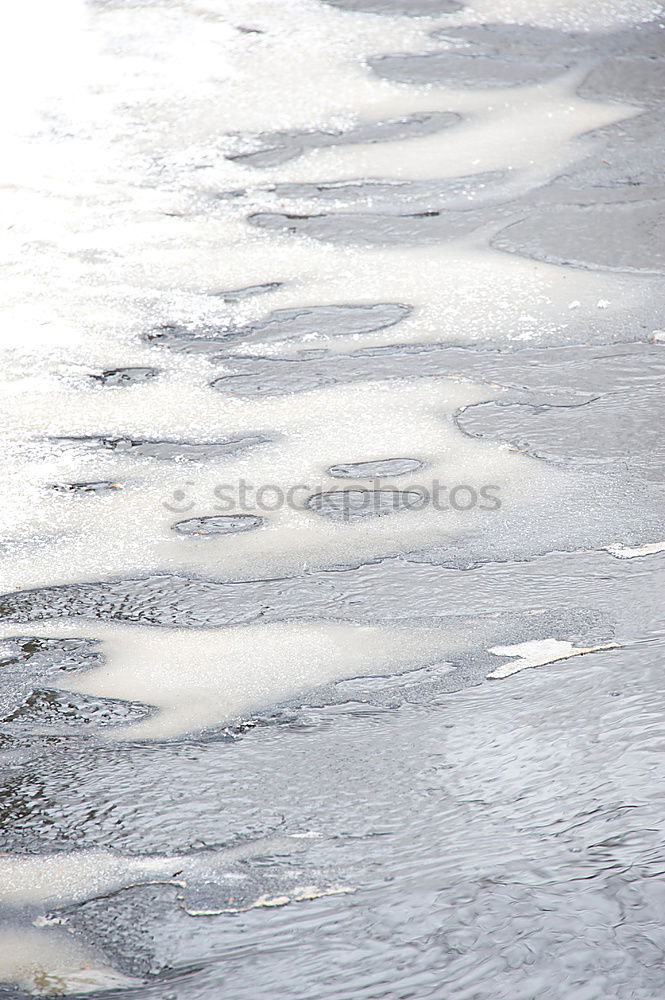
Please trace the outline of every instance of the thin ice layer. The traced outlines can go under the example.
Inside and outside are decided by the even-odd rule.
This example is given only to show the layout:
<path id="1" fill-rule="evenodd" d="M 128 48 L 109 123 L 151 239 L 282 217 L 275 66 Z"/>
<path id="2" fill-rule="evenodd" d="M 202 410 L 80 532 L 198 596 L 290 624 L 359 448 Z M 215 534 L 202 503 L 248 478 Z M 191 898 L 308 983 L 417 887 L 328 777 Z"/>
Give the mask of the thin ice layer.
<path id="1" fill-rule="evenodd" d="M 152 717 L 125 728 L 116 728 L 113 736 L 138 739 L 174 737 L 230 722 L 253 710 L 268 707 L 319 686 L 350 677 L 385 673 L 433 662 L 440 658 L 444 633 L 435 627 L 413 627 L 365 626 L 318 621 L 243 626 L 227 629 L 193 631 L 112 625 L 50 624 L 37 628 L 40 633 L 102 638 L 106 664 L 62 680 L 62 688 L 95 696 L 118 698 L 154 705 L 157 711 Z"/>
<path id="2" fill-rule="evenodd" d="M 77 449 L 51 440 L 24 450 L 13 479 L 23 500 L 22 507 L 12 506 L 11 550 L 5 556 L 6 589 L 131 573 L 164 567 L 221 578 L 247 578 L 301 572 L 303 567 L 343 565 L 447 542 L 453 555 L 466 537 L 478 536 L 474 549 L 509 526 L 519 535 L 535 496 L 543 501 L 566 488 L 558 473 L 499 445 L 469 438 L 457 429 L 450 418 L 458 408 L 498 395 L 496 387 L 437 377 L 415 382 L 368 382 L 258 400 L 242 400 L 206 389 L 172 392 L 167 384 L 155 380 L 119 406 L 115 392 L 93 411 L 81 406 L 80 394 L 61 392 L 57 421 L 63 430 L 75 421 L 86 436 L 134 425 L 135 431 L 151 428 L 176 429 L 191 443 L 203 432 L 206 440 L 280 436 L 271 444 L 213 461 L 156 461 L 124 449 Z M 428 465 L 398 478 L 399 490 L 408 493 L 418 486 L 428 497 L 417 509 L 397 510 L 390 516 L 341 525 L 308 509 L 309 498 L 339 485 L 326 471 L 334 465 L 394 458 L 397 452 Z M 171 531 L 174 522 L 220 514 L 249 514 L 264 519 L 258 530 L 207 538 L 206 546 Z M 132 488 L 71 497 L 42 489 L 46 472 L 50 480 L 131 482 Z M 13 416 L 39 429 L 50 396 L 25 397 L 21 411 Z M 384 491 L 393 484 L 382 479 Z"/>

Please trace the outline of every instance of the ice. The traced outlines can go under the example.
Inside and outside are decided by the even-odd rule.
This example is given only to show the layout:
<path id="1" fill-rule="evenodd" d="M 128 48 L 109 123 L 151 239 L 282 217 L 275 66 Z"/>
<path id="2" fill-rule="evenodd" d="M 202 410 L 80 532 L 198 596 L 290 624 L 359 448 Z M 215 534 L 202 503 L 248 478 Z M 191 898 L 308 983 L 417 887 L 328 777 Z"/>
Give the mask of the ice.
<path id="1" fill-rule="evenodd" d="M 440 658 L 444 636 L 451 643 L 451 634 L 432 626 L 409 627 L 367 626 L 322 621 L 249 625 L 224 629 L 161 629 L 103 624 L 50 623 L 29 628 L 34 634 L 102 638 L 105 663 L 76 675 L 70 674 L 58 685 L 62 689 L 105 698 L 116 698 L 156 706 L 156 713 L 128 727 L 114 728 L 113 739 L 168 739 L 237 720 L 253 710 L 265 708 L 344 678 L 394 672 L 433 662 Z M 89 866 L 102 886 L 125 876 L 126 865 L 92 858 Z M 165 872 L 163 861 L 142 867 L 137 861 L 135 871 Z M 58 879 L 66 883 L 72 869 L 52 863 Z M 12 879 L 20 875 L 20 861 L 17 868 L 7 864 L 10 900 Z"/>

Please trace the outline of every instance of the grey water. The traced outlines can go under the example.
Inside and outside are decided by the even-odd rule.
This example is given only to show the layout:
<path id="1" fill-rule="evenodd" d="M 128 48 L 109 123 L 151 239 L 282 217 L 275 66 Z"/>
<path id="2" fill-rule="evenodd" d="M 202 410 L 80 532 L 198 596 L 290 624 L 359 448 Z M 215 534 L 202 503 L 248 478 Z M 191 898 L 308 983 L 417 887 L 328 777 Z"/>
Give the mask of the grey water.
<path id="1" fill-rule="evenodd" d="M 665 993 L 664 596 L 665 592 L 663 146 L 665 23 L 662 4 L 645 0 L 224 0 L 68 0 L 59 7 L 33 0 L 3 17 L 7 70 L 3 204 L 2 446 L 5 472 L 0 502 L 0 997 L 89 996 L 143 1000 L 350 1000 L 660 1000 Z"/>

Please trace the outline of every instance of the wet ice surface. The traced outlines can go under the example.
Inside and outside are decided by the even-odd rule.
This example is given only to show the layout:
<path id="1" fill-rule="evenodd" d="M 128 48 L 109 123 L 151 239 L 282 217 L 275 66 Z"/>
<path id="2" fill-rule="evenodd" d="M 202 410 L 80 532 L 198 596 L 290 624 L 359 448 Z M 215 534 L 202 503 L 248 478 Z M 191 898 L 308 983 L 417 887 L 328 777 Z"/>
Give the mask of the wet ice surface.
<path id="1" fill-rule="evenodd" d="M 345 131 L 284 133 L 267 134 L 261 137 L 259 148 L 251 151 L 232 154 L 230 159 L 258 168 L 277 166 L 303 154 L 307 150 L 339 145 L 394 141 L 438 132 L 455 124 L 461 120 L 459 115 L 442 112 L 377 123 L 367 123 Z"/>
<path id="2" fill-rule="evenodd" d="M 373 305 L 341 306 L 337 305 L 278 310 L 269 314 L 266 318 L 239 328 L 235 327 L 219 332 L 212 330 L 194 331 L 186 327 L 164 326 L 148 334 L 147 340 L 186 353 L 202 353 L 212 357 L 221 356 L 234 345 L 256 342 L 263 344 L 275 341 L 279 343 L 315 333 L 319 336 L 352 336 L 393 326 L 409 315 L 410 307 L 398 304 L 377 304 Z"/>
<path id="3" fill-rule="evenodd" d="M 654 1000 L 665 992 L 662 779 L 665 532 L 663 471 L 663 30 L 659 5 L 641 0 L 471 0 L 310 0 L 210 3 L 71 3 L 26 11 L 6 31 L 13 103 L 7 113 L 4 177 L 11 219 L 2 246 L 9 311 L 2 369 L 4 482 L 0 488 L 0 997 L 100 993 L 159 1000 L 414 996 L 488 1000 Z M 44 85 L 9 58 L 22 41 L 44 65 Z"/>
<path id="4" fill-rule="evenodd" d="M 158 369 L 147 367 L 126 367 L 105 371 L 97 375 L 91 376 L 104 385 L 114 385 L 119 386 L 132 384 L 144 381 L 154 377 L 159 373 Z"/>
<path id="5" fill-rule="evenodd" d="M 221 458 L 265 442 L 259 437 L 250 437 L 218 442 L 140 440 L 125 438 L 105 438 L 83 437 L 68 439 L 64 438 L 54 439 L 54 443 L 68 445 L 85 449 L 106 449 L 120 454 L 166 461 L 197 461 Z"/>
<path id="6" fill-rule="evenodd" d="M 175 531 L 185 535 L 200 535 L 205 536 L 219 534 L 229 534 L 251 530 L 259 527 L 263 522 L 261 518 L 254 515 L 220 515 L 200 518 L 193 518 L 177 522 L 173 527 Z"/>

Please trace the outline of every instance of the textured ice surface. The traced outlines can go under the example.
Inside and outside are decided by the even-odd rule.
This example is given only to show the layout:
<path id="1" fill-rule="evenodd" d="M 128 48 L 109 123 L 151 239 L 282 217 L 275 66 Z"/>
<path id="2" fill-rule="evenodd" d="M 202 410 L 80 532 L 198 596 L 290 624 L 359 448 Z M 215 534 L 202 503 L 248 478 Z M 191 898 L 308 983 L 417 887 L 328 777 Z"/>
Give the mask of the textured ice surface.
<path id="1" fill-rule="evenodd" d="M 83 443 L 31 446 L 19 468 L 31 472 L 34 493 L 21 484 L 24 507 L 13 513 L 12 550 L 5 555 L 6 578 L 15 589 L 76 580 L 143 574 L 163 568 L 220 579 L 256 579 L 266 575 L 292 575 L 317 567 L 353 565 L 378 558 L 414 553 L 448 566 L 467 566 L 495 558 L 523 558 L 545 551 L 647 541 L 662 538 L 662 506 L 641 504 L 642 485 L 630 473 L 650 466 L 658 376 L 642 388 L 618 392 L 617 373 L 633 362 L 636 378 L 649 374 L 648 360 L 661 358 L 656 344 L 621 361 L 580 353 L 529 354 L 526 367 L 518 356 L 457 353 L 369 356 L 333 364 L 329 379 L 334 383 L 353 375 L 352 382 L 294 394 L 288 383 L 275 385 L 276 395 L 263 399 L 182 387 L 176 401 L 168 386 L 157 381 L 125 401 L 119 414 L 97 407 L 87 414 Z M 339 481 L 327 472 L 333 465 L 393 459 L 401 451 L 425 466 L 397 479 L 398 493 L 427 492 L 427 501 L 384 517 L 336 523 L 307 508 L 307 497 L 339 490 Z M 175 521 L 221 515 L 247 514 L 265 519 L 258 531 L 207 538 L 205 547 L 172 531 Z M 169 437 L 176 427 L 187 443 L 150 444 L 150 449 L 99 447 L 100 420 L 105 430 L 153 429 L 157 412 Z M 52 480 L 127 483 L 127 489 L 77 494 L 75 505 L 65 495 L 41 488 L 46 468 Z M 625 422 L 613 433 L 605 415 L 611 405 L 632 407 L 635 420 L 647 423 L 643 450 L 636 423 Z M 467 381 L 459 372 L 460 361 L 504 380 L 509 388 Z M 122 546 L 100 518 L 115 517 L 122 525 Z M 556 393 L 538 362 L 556 363 Z M 25 397 L 23 414 L 40 423 L 33 399 Z M 59 420 L 64 431 L 71 415 L 63 392 Z M 389 372 L 387 380 L 362 381 L 366 371 Z M 27 545 L 26 532 L 39 523 L 40 538 Z M 422 377 L 394 379 L 395 358 L 404 372 Z M 487 489 L 500 503 L 492 508 L 482 491 Z M 220 445 L 196 444 L 202 433 Z M 243 443 L 262 441 L 260 447 L 237 451 Z M 534 379 L 533 392 L 514 390 Z M 584 365 L 594 357 L 593 381 Z M 634 456 L 616 462 L 630 446 Z M 120 415 L 124 427 L 108 425 Z M 605 364 L 607 384 L 599 394 Z M 491 436 L 478 421 L 489 420 Z M 574 466 L 585 459 L 582 477 Z M 383 491 L 394 484 L 381 480 Z M 582 512 L 571 521 L 570 510 Z"/>
<path id="2" fill-rule="evenodd" d="M 473 174 L 466 177 L 427 181 L 367 180 L 312 183 L 284 183 L 273 185 L 269 190 L 281 199 L 292 198 L 314 202 L 336 202 L 339 207 L 347 208 L 358 207 L 396 214 L 401 211 L 426 212 L 448 207 L 468 208 L 471 201 L 502 198 L 502 182 L 506 180 L 506 174 L 499 170 L 483 174 Z"/>
<path id="3" fill-rule="evenodd" d="M 316 619 L 301 613 L 299 619 L 212 629 L 158 629 L 115 624 L 54 622 L 23 626 L 34 630 L 33 645 L 46 635 L 54 646 L 50 680 L 53 696 L 50 716 L 34 710 L 41 688 L 15 695 L 11 689 L 6 693 L 20 706 L 5 718 L 19 737 L 28 723 L 41 724 L 45 732 L 74 730 L 83 721 L 91 732 L 116 739 L 168 739 L 231 724 L 236 729 L 279 707 L 343 702 L 350 697 L 378 705 L 425 699 L 481 682 L 494 668 L 491 655 L 506 636 L 537 637 L 523 646 L 532 655 L 518 669 L 562 658 L 561 650 L 572 656 L 573 643 L 540 638 L 552 627 L 565 634 L 605 638 L 610 627 L 600 614 L 554 615 L 537 608 L 513 615 L 461 616 L 404 619 L 397 627 L 383 621 L 364 624 Z M 83 671 L 64 670 L 56 639 L 76 634 L 98 643 L 89 663 L 83 662 Z M 13 662 L 23 666 L 24 682 L 43 683 L 25 652 L 24 638 Z M 93 714 L 87 708 L 88 698 L 126 710 Z"/>
<path id="4" fill-rule="evenodd" d="M 555 400 L 523 398 L 519 401 L 504 400 L 501 405 L 490 404 L 469 408 L 459 419 L 459 424 L 468 432 L 483 437 L 498 438 L 549 461 L 582 470 L 603 469 L 614 478 L 621 477 L 628 483 L 632 476 L 653 481 L 655 487 L 663 481 L 665 456 L 662 449 L 661 418 L 663 403 L 656 376 L 654 384 L 627 389 L 618 387 L 611 391 L 593 390 L 580 399 Z"/>
<path id="5" fill-rule="evenodd" d="M 169 738 L 238 719 L 249 711 L 264 708 L 343 678 L 385 673 L 437 662 L 446 637 L 448 649 L 452 649 L 450 637 L 430 626 L 400 628 L 357 626 L 320 621 L 309 623 L 257 625 L 198 632 L 117 626 L 93 627 L 49 625 L 46 631 L 101 639 L 105 663 L 77 676 L 70 674 L 60 682 L 65 690 L 98 697 L 153 704 L 159 711 L 155 715 L 128 727 L 114 729 L 114 736 L 133 738 Z"/>
<path id="6" fill-rule="evenodd" d="M 269 282 L 262 284 L 249 286 L 239 289 L 225 291 L 217 293 L 222 298 L 224 302 L 231 303 L 239 302 L 257 295 L 266 294 L 275 290 L 280 287 L 281 282 Z"/>
<path id="7" fill-rule="evenodd" d="M 416 459 L 402 458 L 394 458 L 375 461 L 339 464 L 332 466 L 328 469 L 328 474 L 335 478 L 351 479 L 360 478 L 398 477 L 419 470 L 424 464 Z"/>
<path id="8" fill-rule="evenodd" d="M 161 857 L 141 858 L 121 857 L 105 850 L 46 856 L 37 859 L 28 855 L 20 856 L 7 855 L 0 858 L 0 900 L 2 904 L 17 907 L 26 904 L 52 905 L 78 901 L 97 894 L 107 893 L 130 884 L 142 881 L 173 880 L 182 868 L 178 859 Z"/>
<path id="9" fill-rule="evenodd" d="M 398 304 L 377 304 L 373 305 L 334 305 L 295 309 L 276 310 L 265 318 L 242 327 L 232 327 L 219 334 L 214 330 L 193 331 L 186 328 L 166 326 L 150 332 L 147 336 L 148 340 L 181 352 L 221 355 L 231 347 L 235 348 L 247 342 L 269 343 L 273 341 L 287 341 L 296 337 L 320 337 L 355 336 L 359 334 L 391 327 L 409 315 L 411 307 Z"/>
<path id="10" fill-rule="evenodd" d="M 256 168 L 263 168 L 277 166 L 301 155 L 307 150 L 340 145 L 398 141 L 438 132 L 457 124 L 461 119 L 459 115 L 448 112 L 435 112 L 392 121 L 360 124 L 347 131 L 311 131 L 296 133 L 270 133 L 261 135 L 258 149 L 232 154 L 228 158 Z"/>
<path id="11" fill-rule="evenodd" d="M 379 558 L 414 553 L 449 566 L 467 566 L 495 558 L 525 557 L 551 549 L 603 546 L 622 539 L 631 542 L 637 529 L 663 531 L 658 507 L 646 511 L 636 503 L 640 486 L 603 471 L 581 478 L 510 446 L 510 439 L 493 441 L 465 433 L 458 410 L 509 395 L 495 384 L 474 383 L 439 370 L 425 378 L 362 382 L 255 400 L 183 387 L 174 401 L 167 386 L 155 382 L 150 388 L 155 405 L 146 413 L 144 400 L 133 397 L 121 408 L 125 427 L 133 415 L 136 428 L 160 411 L 189 443 L 167 445 L 184 460 L 152 461 L 130 449 L 67 446 L 58 454 L 40 452 L 62 473 L 94 471 L 101 481 L 132 482 L 132 487 L 93 495 L 79 494 L 75 505 L 64 496 L 39 488 L 44 462 L 32 466 L 35 486 L 31 503 L 15 516 L 11 556 L 4 561 L 16 589 L 79 579 L 95 580 L 168 569 L 219 579 L 256 579 L 269 575 L 296 575 L 313 568 L 353 565 Z M 338 491 L 340 483 L 326 473 L 333 464 L 394 459 L 396 452 L 411 456 L 426 466 L 398 478 L 398 493 L 421 493 L 423 501 L 383 517 L 336 522 L 308 509 L 308 496 Z M 265 519 L 259 530 L 208 538 L 205 546 L 171 531 L 174 521 L 220 514 L 251 514 Z M 201 445 L 201 456 L 194 441 L 201 427 L 208 438 L 245 442 L 263 437 L 264 443 L 241 454 L 225 454 L 228 445 Z M 122 524 L 122 546 L 99 517 L 116 517 Z M 88 431 L 98 430 L 102 413 L 98 407 L 87 415 Z M 39 522 L 42 537 L 27 545 L 24 532 Z M 585 515 L 572 524 L 568 511 L 584 507 Z M 60 418 L 63 428 L 69 418 L 63 395 Z M 381 490 L 388 491 L 394 484 L 382 479 Z M 170 399 L 168 411 L 156 401 Z M 201 460 L 210 446 L 214 456 Z"/>
<path id="12" fill-rule="evenodd" d="M 146 1000 L 317 1000 L 385 995 L 487 1000 L 653 1000 L 665 993 L 662 965 L 662 604 L 665 536 L 662 445 L 663 28 L 656 0 L 290 0 L 29 2 L 6 9 L 0 34 L 3 79 L 2 260 L 0 559 L 0 933 L 0 998 L 105 990 Z M 437 504 L 403 504 L 428 490 Z"/>
<path id="13" fill-rule="evenodd" d="M 54 444 L 86 449 L 100 449 L 109 450 L 118 454 L 139 458 L 157 459 L 163 461 L 199 461 L 223 458 L 267 442 L 259 436 L 248 437 L 217 442 L 150 440 L 111 437 L 107 438 L 84 437 L 78 438 L 52 438 Z"/>
<path id="14" fill-rule="evenodd" d="M 147 367 L 127 367 L 125 368 L 110 369 L 92 377 L 104 385 L 108 385 L 121 386 L 140 383 L 154 377 L 159 373 L 158 369 Z"/>
<path id="15" fill-rule="evenodd" d="M 665 267 L 665 253 L 657 236 L 665 221 L 665 201 L 642 205 L 628 204 L 605 204 L 589 206 L 556 206 L 549 210 L 531 213 L 529 218 L 512 224 L 492 239 L 492 245 L 501 250 L 532 256 L 554 263 L 570 264 L 576 267 L 663 274 Z"/>
<path id="16" fill-rule="evenodd" d="M 237 515 L 222 515 L 187 519 L 174 524 L 174 530 L 180 534 L 187 535 L 206 536 L 231 534 L 256 529 L 263 523 L 263 519 L 255 515 L 239 514 Z"/>
<path id="17" fill-rule="evenodd" d="M 108 490 L 122 489 L 125 484 L 114 482 L 79 482 L 77 483 L 59 483 L 53 484 L 53 489 L 62 493 L 102 493 Z"/>

